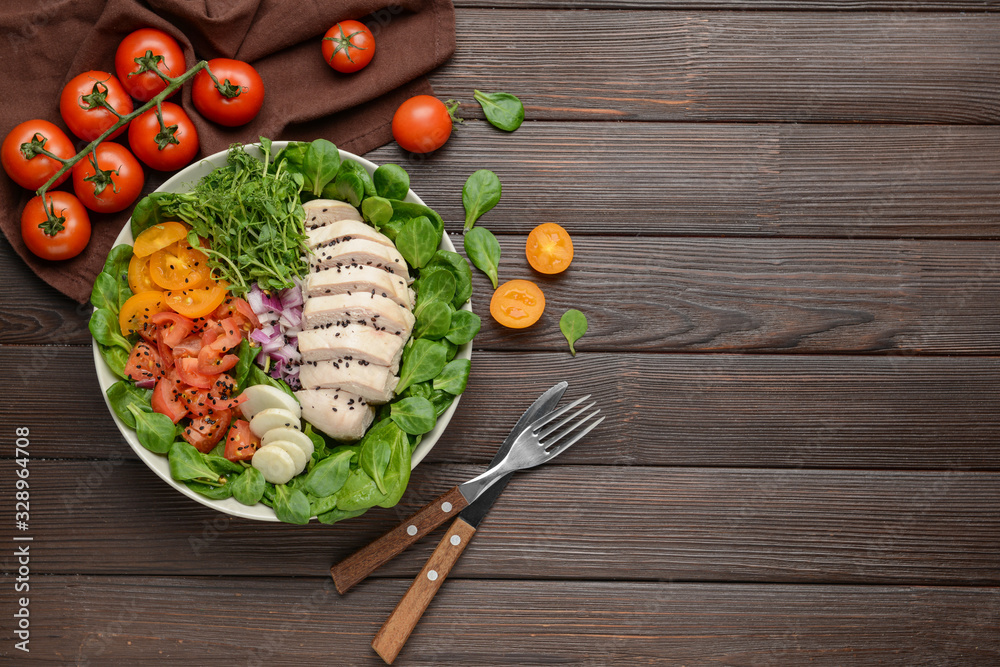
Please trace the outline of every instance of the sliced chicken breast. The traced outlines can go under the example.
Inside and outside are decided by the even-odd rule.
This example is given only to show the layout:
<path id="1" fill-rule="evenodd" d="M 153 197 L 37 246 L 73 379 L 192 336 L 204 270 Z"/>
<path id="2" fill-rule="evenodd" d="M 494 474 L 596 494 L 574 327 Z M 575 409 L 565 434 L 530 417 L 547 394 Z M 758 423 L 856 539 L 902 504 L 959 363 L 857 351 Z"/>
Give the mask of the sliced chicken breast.
<path id="1" fill-rule="evenodd" d="M 347 327 L 338 327 L 303 330 L 298 335 L 298 349 L 302 356 L 303 363 L 340 359 L 363 361 L 369 363 L 386 367 L 394 374 L 398 371 L 401 354 L 405 343 L 405 339 L 390 332 L 378 330 L 366 325 L 351 324 Z"/>
<path id="2" fill-rule="evenodd" d="M 341 389 L 360 396 L 373 404 L 382 404 L 392 399 L 394 389 L 399 379 L 390 371 L 389 367 L 375 365 L 363 360 L 349 360 L 345 358 L 339 358 L 335 360 L 304 362 L 299 368 L 299 379 L 303 389 Z"/>
<path id="3" fill-rule="evenodd" d="M 366 239 L 385 246 L 395 247 L 391 240 L 373 227 L 363 222 L 345 219 L 320 227 L 308 230 L 306 234 L 309 247 L 314 249 L 331 247 L 339 243 L 356 239 Z"/>
<path id="4" fill-rule="evenodd" d="M 343 267 L 335 267 L 308 274 L 304 282 L 307 297 L 314 297 L 338 294 L 350 294 L 375 290 L 377 294 L 391 299 L 402 306 L 412 310 L 413 302 L 412 290 L 406 286 L 405 279 L 378 268 L 362 265 L 350 265 Z"/>
<path id="5" fill-rule="evenodd" d="M 322 327 L 328 329 L 339 327 L 346 328 L 353 324 L 365 325 L 400 337 L 405 341 L 409 336 L 415 321 L 414 315 L 410 311 L 389 298 L 377 293 L 365 292 L 361 293 L 341 294 L 307 298 L 303 307 L 302 320 L 303 329 L 314 329 Z"/>
<path id="6" fill-rule="evenodd" d="M 327 225 L 342 220 L 350 220 L 363 221 L 361 214 L 357 209 L 348 203 L 336 200 L 322 199 L 316 199 L 303 204 L 306 216 L 304 225 L 307 230 Z"/>
<path id="7" fill-rule="evenodd" d="M 296 398 L 300 401 L 302 408 L 302 416 L 317 429 L 337 440 L 352 441 L 360 439 L 374 419 L 375 409 L 361 397 L 342 390 L 332 389 L 316 389 L 295 391 Z"/>
<path id="8" fill-rule="evenodd" d="M 309 258 L 312 271 L 331 268 L 340 268 L 352 265 L 361 265 L 379 268 L 398 276 L 405 280 L 408 285 L 412 282 L 404 259 L 395 247 L 385 246 L 367 239 L 352 239 L 328 248 L 319 248 L 312 253 Z"/>

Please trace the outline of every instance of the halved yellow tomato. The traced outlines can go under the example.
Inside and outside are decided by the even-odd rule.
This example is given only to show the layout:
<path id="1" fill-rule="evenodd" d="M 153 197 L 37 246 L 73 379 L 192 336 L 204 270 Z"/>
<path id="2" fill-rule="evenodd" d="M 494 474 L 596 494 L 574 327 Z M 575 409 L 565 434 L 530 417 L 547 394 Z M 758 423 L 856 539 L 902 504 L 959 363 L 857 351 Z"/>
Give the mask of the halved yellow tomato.
<path id="1" fill-rule="evenodd" d="M 149 269 L 149 256 L 141 257 L 133 254 L 129 264 L 128 275 L 128 281 L 130 289 L 135 293 L 160 289 L 152 280 Z"/>
<path id="2" fill-rule="evenodd" d="M 493 318 L 500 324 L 509 328 L 525 328 L 537 322 L 543 313 L 545 306 L 544 294 L 538 286 L 530 281 L 518 279 L 506 282 L 495 291 L 490 304 L 490 312 Z"/>
<path id="3" fill-rule="evenodd" d="M 165 293 L 165 302 L 168 307 L 181 314 L 192 319 L 208 315 L 217 308 L 224 301 L 229 287 L 221 283 L 214 283 L 209 285 L 190 289 L 172 290 Z"/>
<path id="4" fill-rule="evenodd" d="M 150 257 L 149 266 L 152 281 L 161 288 L 167 290 L 175 290 L 190 289 L 203 286 L 213 281 L 207 257 L 202 251 L 191 247 L 187 242 L 185 238 L 153 253 Z"/>
<path id="5" fill-rule="evenodd" d="M 133 248 L 134 254 L 140 257 L 145 257 L 186 237 L 189 228 L 180 222 L 169 221 L 152 226 L 141 232 L 135 240 Z"/>
<path id="6" fill-rule="evenodd" d="M 123 304 L 119 316 L 119 322 L 122 335 L 127 336 L 135 332 L 140 332 L 145 330 L 153 324 L 149 320 L 157 313 L 168 309 L 165 300 L 165 292 L 154 290 L 136 293 Z"/>

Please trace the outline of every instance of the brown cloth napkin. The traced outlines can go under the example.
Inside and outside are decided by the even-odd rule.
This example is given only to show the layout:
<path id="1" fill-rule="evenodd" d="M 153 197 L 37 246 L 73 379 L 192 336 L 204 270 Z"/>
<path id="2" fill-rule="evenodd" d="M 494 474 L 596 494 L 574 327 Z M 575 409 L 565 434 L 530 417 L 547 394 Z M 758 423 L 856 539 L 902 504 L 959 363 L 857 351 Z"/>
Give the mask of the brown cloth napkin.
<path id="1" fill-rule="evenodd" d="M 198 128 L 201 147 L 196 160 L 229 147 L 233 142 L 253 142 L 259 138 L 309 140 L 322 137 L 351 152 L 362 154 L 391 141 L 391 118 L 398 105 L 414 94 L 433 93 L 424 75 L 447 60 L 455 49 L 454 10 L 450 0 L 327 0 L 89 0 L 82 2 L 44 0 L 4 4 L 0 11 L 0 138 L 22 121 L 43 117 L 66 130 L 58 111 L 59 92 L 74 75 L 92 69 L 114 72 L 114 53 L 123 36 L 141 27 L 156 27 L 174 36 L 183 47 L 189 68 L 200 59 L 227 57 L 250 62 L 259 71 L 265 86 L 265 103 L 258 117 L 242 128 L 222 128 L 200 117 L 191 101 L 190 84 L 183 87 L 182 104 Z M 129 217 L 129 211 L 110 215 L 91 213 L 92 238 L 85 252 L 70 261 L 52 262 L 38 259 L 25 248 L 20 236 L 20 211 L 32 195 L 5 176 L 0 174 L 0 226 L 15 250 L 41 279 L 81 303 L 88 300 L 93 283 L 115 238 Z M 360 19 L 372 29 L 377 45 L 373 61 L 362 72 L 340 75 L 327 65 L 320 52 L 321 37 L 329 27 L 344 19 Z M 147 169 L 146 193 L 171 175 Z M 72 190 L 71 180 L 59 188 Z M 118 141 L 127 144 L 124 134 Z"/>

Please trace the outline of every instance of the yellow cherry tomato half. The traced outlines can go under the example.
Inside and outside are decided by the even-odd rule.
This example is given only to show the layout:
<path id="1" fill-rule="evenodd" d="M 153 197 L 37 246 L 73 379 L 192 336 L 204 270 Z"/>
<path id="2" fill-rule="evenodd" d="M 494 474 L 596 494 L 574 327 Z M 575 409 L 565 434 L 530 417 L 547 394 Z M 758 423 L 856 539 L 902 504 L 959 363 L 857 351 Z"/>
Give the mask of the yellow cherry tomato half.
<path id="1" fill-rule="evenodd" d="M 133 248 L 134 254 L 140 257 L 145 257 L 186 237 L 189 228 L 180 222 L 170 221 L 151 226 L 139 234 L 135 241 Z"/>
<path id="2" fill-rule="evenodd" d="M 529 233 L 526 244 L 526 257 L 532 268 L 544 274 L 554 274 L 562 272 L 570 265 L 574 253 L 572 241 L 567 231 L 559 225 L 554 223 L 543 223 L 535 228 Z"/>
<path id="3" fill-rule="evenodd" d="M 190 246 L 184 238 L 177 242 L 159 250 L 149 256 L 149 271 L 153 282 L 161 289 L 170 290 L 189 289 L 204 286 L 213 281 L 207 257 L 203 252 Z"/>
<path id="4" fill-rule="evenodd" d="M 494 293 L 490 305 L 490 312 L 493 318 L 500 324 L 509 328 L 525 328 L 537 322 L 543 313 L 545 305 L 544 295 L 539 287 L 531 281 L 517 279 L 509 281 L 500 286 Z"/>
<path id="5" fill-rule="evenodd" d="M 149 269 L 149 256 L 143 257 L 139 257 L 133 254 L 129 264 L 128 273 L 128 283 L 130 288 L 133 293 L 137 293 L 162 289 L 153 282 Z"/>
<path id="6" fill-rule="evenodd" d="M 151 325 L 150 318 L 157 313 L 168 309 L 166 305 L 163 291 L 151 290 L 136 293 L 123 304 L 119 315 L 119 322 L 122 335 L 127 336 L 135 332 L 141 332 Z"/>
<path id="7" fill-rule="evenodd" d="M 180 314 L 192 319 L 205 316 L 213 312 L 225 299 L 228 289 L 221 283 L 214 283 L 209 285 L 190 289 L 174 290 L 165 293 L 165 302 L 167 306 Z"/>

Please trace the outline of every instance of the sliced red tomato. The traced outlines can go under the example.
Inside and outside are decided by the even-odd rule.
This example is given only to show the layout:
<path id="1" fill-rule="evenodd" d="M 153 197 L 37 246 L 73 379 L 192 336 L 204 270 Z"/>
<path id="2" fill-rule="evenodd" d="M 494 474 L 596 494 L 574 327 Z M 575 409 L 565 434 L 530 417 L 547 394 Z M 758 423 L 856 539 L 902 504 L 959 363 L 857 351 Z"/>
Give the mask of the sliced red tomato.
<path id="1" fill-rule="evenodd" d="M 232 369 L 239 362 L 239 356 L 232 354 L 225 354 L 212 344 L 208 346 L 203 346 L 198 356 L 197 368 L 200 373 L 211 375 L 216 375 Z"/>
<path id="2" fill-rule="evenodd" d="M 234 318 L 240 331 L 247 334 L 256 329 L 261 328 L 260 321 L 247 301 L 239 297 L 229 296 L 214 312 L 212 316 L 216 319 L 220 321 L 228 317 Z"/>
<path id="3" fill-rule="evenodd" d="M 217 378 L 213 386 L 208 393 L 208 402 L 212 409 L 232 409 L 243 403 L 247 400 L 245 393 L 234 395 L 237 387 L 235 381 L 228 375 L 222 372 Z"/>
<path id="4" fill-rule="evenodd" d="M 231 461 L 246 461 L 252 459 L 253 455 L 260 445 L 260 439 L 250 431 L 249 424 L 246 420 L 238 419 L 231 423 L 223 456 Z"/>
<path id="5" fill-rule="evenodd" d="M 220 442 L 228 430 L 232 417 L 231 411 L 227 409 L 209 413 L 203 416 L 199 416 L 192 420 L 191 424 L 183 430 L 183 438 L 202 453 L 208 453 Z"/>
<path id="6" fill-rule="evenodd" d="M 172 347 L 172 353 L 175 360 L 186 357 L 197 357 L 202 347 L 201 337 L 197 334 L 192 334 L 183 339 L 182 341 Z"/>
<path id="7" fill-rule="evenodd" d="M 126 378 L 135 382 L 157 380 L 163 376 L 165 372 L 159 351 L 143 340 L 139 340 L 135 345 L 132 350 L 123 372 Z"/>
<path id="8" fill-rule="evenodd" d="M 200 389 L 192 386 L 188 386 L 178 392 L 178 398 L 192 416 L 203 416 L 212 412 L 212 407 L 210 403 L 208 389 Z"/>
<path id="9" fill-rule="evenodd" d="M 172 348 L 180 344 L 191 332 L 194 326 L 193 321 L 179 314 L 167 311 L 163 311 L 152 316 L 150 322 L 158 327 L 158 337 L 163 343 Z"/>
<path id="10" fill-rule="evenodd" d="M 151 400 L 151 404 L 154 411 L 167 416 L 176 424 L 188 414 L 188 410 L 180 399 L 179 385 L 180 381 L 175 372 L 169 372 L 157 382 Z"/>
<path id="11" fill-rule="evenodd" d="M 209 389 L 213 384 L 215 380 L 214 376 L 202 373 L 198 370 L 199 362 L 197 357 L 182 357 L 180 358 L 175 358 L 175 366 L 178 372 L 180 379 L 193 387 L 204 389 Z"/>

